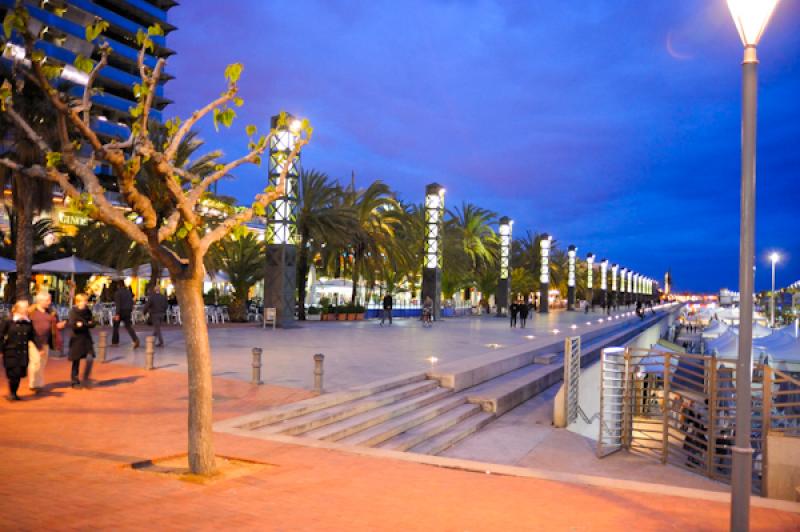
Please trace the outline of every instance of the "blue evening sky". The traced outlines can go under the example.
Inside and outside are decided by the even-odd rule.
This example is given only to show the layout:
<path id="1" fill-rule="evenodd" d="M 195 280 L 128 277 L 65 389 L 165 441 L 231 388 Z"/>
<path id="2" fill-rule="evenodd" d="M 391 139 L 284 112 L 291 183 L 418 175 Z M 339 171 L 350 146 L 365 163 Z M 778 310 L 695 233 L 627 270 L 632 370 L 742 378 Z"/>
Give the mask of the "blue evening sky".
<path id="1" fill-rule="evenodd" d="M 383 179 L 408 200 L 420 200 L 426 183 L 436 181 L 447 187 L 447 205 L 473 202 L 514 218 L 516 233 L 529 229 L 551 233 L 559 241 L 660 279 L 670 267 L 677 289 L 712 291 L 738 283 L 740 64 L 743 50 L 724 0 L 674 0 L 669 2 L 632 0 L 537 0 L 337 1 L 189 0 L 169 12 L 179 30 L 169 36 L 169 46 L 178 52 L 167 68 L 177 78 L 168 84 L 168 96 L 177 102 L 166 113 L 185 116 L 223 91 L 225 64 L 238 61 L 246 65 L 240 85 L 245 104 L 231 130 L 215 133 L 210 122 L 199 127 L 209 147 L 220 148 L 230 157 L 241 154 L 246 147 L 245 124 L 253 123 L 267 129 L 269 117 L 281 109 L 309 118 L 315 127 L 314 139 L 303 153 L 303 163 L 347 182 L 354 171 L 357 184 Z M 778 285 L 800 280 L 800 0 L 782 0 L 761 43 L 757 201 L 757 289 L 769 287 L 768 251 L 778 250 L 786 257 L 778 270 Z M 246 202 L 265 185 L 266 169 L 253 167 L 239 171 L 219 189 Z"/>

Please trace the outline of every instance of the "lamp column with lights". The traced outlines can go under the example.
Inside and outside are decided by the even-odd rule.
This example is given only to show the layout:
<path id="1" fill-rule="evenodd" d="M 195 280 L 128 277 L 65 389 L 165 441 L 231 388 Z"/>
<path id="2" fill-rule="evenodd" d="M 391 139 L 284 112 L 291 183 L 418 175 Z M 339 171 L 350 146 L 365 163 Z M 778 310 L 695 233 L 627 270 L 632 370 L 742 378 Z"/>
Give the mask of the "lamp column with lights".
<path id="1" fill-rule="evenodd" d="M 756 47 L 779 0 L 728 0 L 728 6 L 744 46 L 742 90 L 740 252 L 739 265 L 740 317 L 738 356 L 736 367 L 736 423 L 735 444 L 732 448 L 733 456 L 731 483 L 732 488 L 731 509 L 731 529 L 735 531 L 749 531 L 749 510 L 752 476 L 751 415 L 751 403 L 752 399 L 751 378 L 753 295 L 754 284 L 753 275 L 755 244 L 755 167 L 756 145 L 757 71 L 758 63 Z"/>
<path id="2" fill-rule="evenodd" d="M 540 303 L 539 307 L 540 313 L 549 313 L 549 283 L 550 277 L 549 273 L 550 267 L 550 252 L 552 240 L 551 236 L 547 234 L 543 234 L 540 240 Z"/>
<path id="3" fill-rule="evenodd" d="M 618 264 L 613 264 L 611 269 L 612 273 L 611 291 L 612 293 L 611 302 L 611 306 L 616 309 L 618 305 L 618 292 L 617 277 L 619 268 Z"/>
<path id="4" fill-rule="evenodd" d="M 587 264 L 587 302 L 592 311 L 594 307 L 594 303 L 593 280 L 593 266 L 595 258 L 594 254 L 588 253 L 586 258 Z"/>
<path id="5" fill-rule="evenodd" d="M 571 244 L 568 248 L 568 279 L 567 302 L 567 310 L 571 311 L 575 311 L 576 287 L 576 281 L 575 277 L 576 271 L 576 261 L 577 247 Z"/>
<path id="6" fill-rule="evenodd" d="M 269 204 L 267 209 L 266 240 L 266 266 L 264 282 L 264 300 L 265 308 L 276 308 L 276 325 L 283 327 L 291 327 L 294 321 L 296 302 L 296 232 L 297 198 L 299 167 L 299 155 L 293 159 L 286 176 L 284 195 Z M 280 175 L 300 133 L 301 121 L 289 115 L 271 117 L 271 127 L 276 133 L 270 138 L 268 169 L 269 185 L 277 186 Z"/>
<path id="7" fill-rule="evenodd" d="M 620 295 L 620 304 L 624 307 L 626 304 L 626 288 L 625 280 L 626 282 L 627 269 L 623 267 L 620 271 L 620 285 L 619 289 Z"/>
<path id="8" fill-rule="evenodd" d="M 633 294 L 633 271 L 629 269 L 627 274 L 628 276 L 627 282 L 628 290 L 628 305 L 633 304 L 634 299 Z"/>
<path id="9" fill-rule="evenodd" d="M 775 271 L 777 262 L 779 261 L 780 257 L 777 253 L 772 253 L 770 257 L 772 268 L 772 278 L 770 314 L 770 327 L 775 328 L 775 282 L 776 276 Z"/>
<path id="10" fill-rule="evenodd" d="M 425 223 L 424 262 L 423 267 L 422 296 L 423 303 L 429 296 L 433 302 L 433 320 L 441 319 L 441 306 L 442 230 L 444 214 L 444 199 L 445 189 L 437 183 L 433 183 L 426 186 L 426 191 L 424 211 Z"/>
<path id="11" fill-rule="evenodd" d="M 499 279 L 496 294 L 496 300 L 497 316 L 506 316 L 509 307 L 511 286 L 510 282 L 512 233 L 513 221 L 506 217 L 502 217 L 499 222 L 500 248 L 500 264 Z"/>
<path id="12" fill-rule="evenodd" d="M 607 281 L 608 261 L 606 258 L 602 259 L 600 264 L 601 280 L 600 282 L 601 286 L 601 299 L 604 310 L 608 307 Z"/>

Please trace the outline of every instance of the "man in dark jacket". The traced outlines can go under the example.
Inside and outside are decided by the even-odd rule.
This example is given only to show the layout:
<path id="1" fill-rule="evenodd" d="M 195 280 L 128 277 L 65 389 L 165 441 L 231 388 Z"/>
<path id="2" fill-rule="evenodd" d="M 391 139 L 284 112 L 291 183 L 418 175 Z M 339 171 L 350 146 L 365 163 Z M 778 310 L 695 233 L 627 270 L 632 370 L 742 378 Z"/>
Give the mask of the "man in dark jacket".
<path id="1" fill-rule="evenodd" d="M 167 298 L 157 288 L 153 288 L 150 293 L 144 307 L 144 312 L 148 314 L 153 326 L 153 336 L 158 339 L 157 347 L 162 347 L 164 344 L 161 327 L 165 319 L 168 306 Z"/>
<path id="2" fill-rule="evenodd" d="M 389 325 L 392 325 L 392 317 L 393 299 L 391 294 L 387 292 L 383 299 L 383 312 L 382 312 L 380 325 L 382 326 L 388 316 Z"/>
<path id="3" fill-rule="evenodd" d="M 33 341 L 35 337 L 33 326 L 28 317 L 29 302 L 25 300 L 19 300 L 12 307 L 11 316 L 3 320 L 0 326 L 0 350 L 9 385 L 9 394 L 7 398 L 10 401 L 19 401 L 20 399 L 17 393 L 21 379 L 26 376 L 29 358 L 29 342 Z"/>
<path id="4" fill-rule="evenodd" d="M 132 340 L 134 348 L 138 348 L 140 344 L 137 336 L 132 324 L 132 315 L 134 304 L 133 295 L 131 289 L 121 282 L 120 283 L 114 295 L 114 303 L 116 308 L 116 312 L 113 321 L 112 345 L 119 345 L 119 329 L 120 323 L 124 324 L 126 329 Z"/>

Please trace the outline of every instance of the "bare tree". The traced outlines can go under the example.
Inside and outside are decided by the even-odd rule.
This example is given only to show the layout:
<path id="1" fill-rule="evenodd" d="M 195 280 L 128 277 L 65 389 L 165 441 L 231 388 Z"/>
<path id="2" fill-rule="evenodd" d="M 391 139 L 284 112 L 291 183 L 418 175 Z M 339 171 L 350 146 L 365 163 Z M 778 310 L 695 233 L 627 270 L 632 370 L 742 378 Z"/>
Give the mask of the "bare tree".
<path id="1" fill-rule="evenodd" d="M 147 250 L 154 259 L 168 269 L 175 287 L 182 317 L 188 367 L 189 402 L 188 423 L 188 449 L 190 470 L 195 474 L 210 475 L 216 470 L 212 437 L 212 377 L 210 351 L 202 292 L 204 274 L 203 259 L 210 246 L 224 238 L 236 227 L 263 212 L 266 206 L 286 193 L 286 175 L 301 149 L 310 141 L 312 129 L 306 120 L 287 124 L 287 115 L 282 112 L 275 128 L 257 138 L 256 126 L 246 126 L 250 141 L 245 155 L 228 163 L 217 165 L 214 172 L 202 177 L 174 163 L 180 142 L 198 121 L 210 115 L 216 123 L 229 127 L 235 117 L 234 107 L 243 105 L 236 86 L 243 67 L 237 63 L 226 67 L 227 87 L 221 95 L 183 120 L 177 118 L 167 121 L 168 139 L 157 144 L 149 133 L 152 107 L 157 84 L 164 71 L 165 59 L 160 58 L 152 69 L 145 65 L 145 52 L 154 46 L 152 36 L 164 34 L 158 25 L 138 33 L 138 67 L 141 83 L 135 86 L 137 105 L 130 111 L 133 119 L 130 136 L 124 140 L 104 141 L 93 128 L 90 120 L 95 81 L 112 53 L 111 46 L 100 37 L 109 24 L 99 19 L 86 28 L 87 40 L 96 44 L 98 61 L 78 56 L 73 66 L 87 73 L 87 82 L 80 98 L 69 97 L 56 82 L 64 67 L 34 48 L 36 37 L 29 30 L 28 12 L 20 5 L 9 11 L 3 23 L 7 41 L 14 31 L 24 39 L 25 57 L 17 60 L 11 80 L 4 80 L 0 92 L 2 110 L 42 153 L 42 164 L 26 165 L 11 156 L 0 158 L 0 164 L 30 179 L 43 179 L 54 183 L 93 218 L 116 228 Z M 251 206 L 223 216 L 213 225 L 206 224 L 199 210 L 201 200 L 215 182 L 245 164 L 260 164 L 262 155 L 272 143 L 286 144 L 285 135 L 290 135 L 289 148 L 276 154 L 270 162 L 282 170 L 276 186 L 266 188 L 256 196 Z M 57 145 L 52 146 L 15 110 L 15 96 L 21 83 L 34 83 L 43 90 L 56 113 Z M 169 192 L 170 204 L 167 216 L 158 216 L 152 200 L 138 185 L 137 180 L 146 167 L 151 179 L 160 179 Z M 126 210 L 112 204 L 95 170 L 101 163 L 110 166 Z M 167 245 L 167 241 L 177 242 L 181 245 Z"/>

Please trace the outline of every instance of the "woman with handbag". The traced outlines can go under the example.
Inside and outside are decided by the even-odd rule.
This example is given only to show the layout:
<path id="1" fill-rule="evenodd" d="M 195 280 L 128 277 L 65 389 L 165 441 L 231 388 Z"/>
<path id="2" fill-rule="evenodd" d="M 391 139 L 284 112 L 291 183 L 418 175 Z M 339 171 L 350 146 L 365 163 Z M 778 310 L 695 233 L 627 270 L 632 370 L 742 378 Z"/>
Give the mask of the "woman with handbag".
<path id="1" fill-rule="evenodd" d="M 26 376 L 29 358 L 29 343 L 34 340 L 34 331 L 33 326 L 28 316 L 29 304 L 27 300 L 19 300 L 12 306 L 11 315 L 0 323 L 0 350 L 9 385 L 9 394 L 7 398 L 10 402 L 21 400 L 17 393 L 21 379 Z"/>

